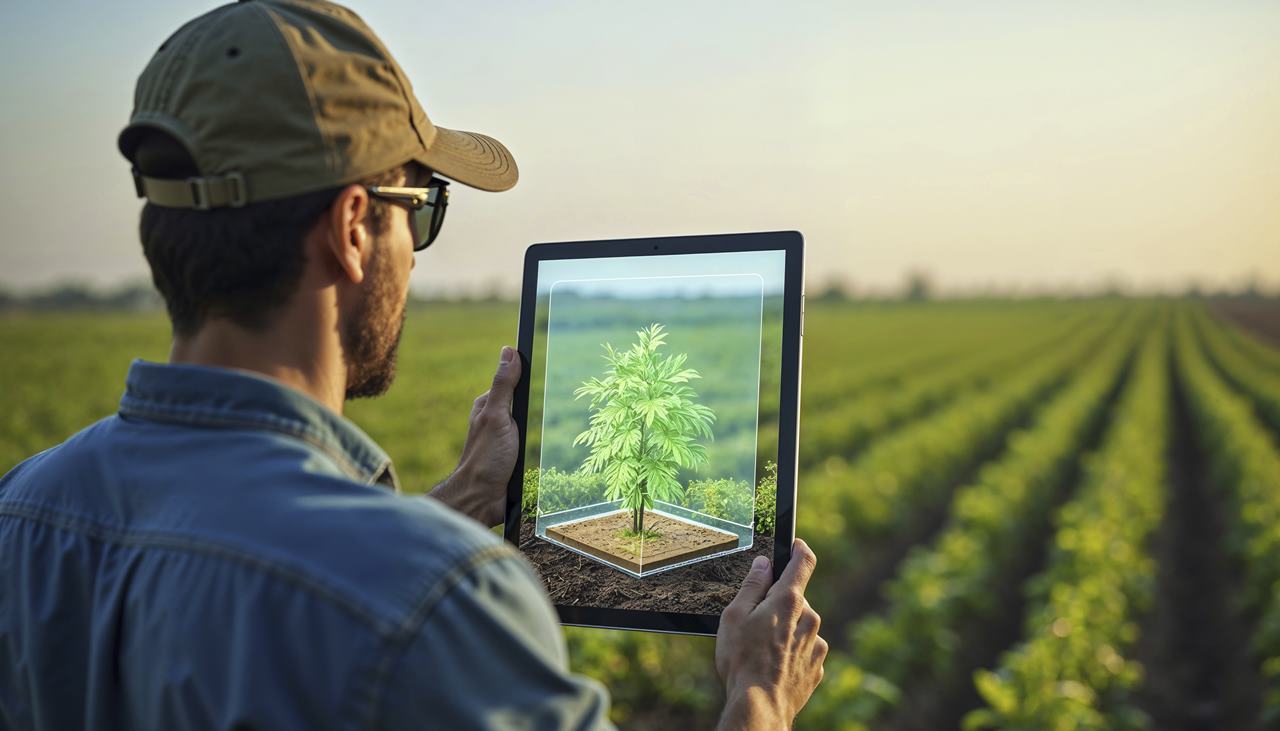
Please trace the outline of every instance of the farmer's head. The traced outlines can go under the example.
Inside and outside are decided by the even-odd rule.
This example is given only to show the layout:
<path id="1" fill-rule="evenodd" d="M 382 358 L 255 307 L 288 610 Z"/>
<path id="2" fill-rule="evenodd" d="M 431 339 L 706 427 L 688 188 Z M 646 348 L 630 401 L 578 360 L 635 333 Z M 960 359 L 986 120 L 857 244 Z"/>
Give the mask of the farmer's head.
<path id="1" fill-rule="evenodd" d="M 211 325 L 266 333 L 299 309 L 332 327 L 347 367 L 347 397 L 377 395 L 390 386 L 415 252 L 433 241 L 443 220 L 449 179 L 491 192 L 510 188 L 517 180 L 516 164 L 504 146 L 489 137 L 437 127 L 427 118 L 402 70 L 369 28 L 350 10 L 330 3 L 269 0 L 222 6 L 186 24 L 161 45 L 138 81 L 133 115 L 118 144 L 132 164 L 139 195 L 146 198 L 140 229 L 144 252 L 172 322 L 175 339 L 192 338 Z"/>

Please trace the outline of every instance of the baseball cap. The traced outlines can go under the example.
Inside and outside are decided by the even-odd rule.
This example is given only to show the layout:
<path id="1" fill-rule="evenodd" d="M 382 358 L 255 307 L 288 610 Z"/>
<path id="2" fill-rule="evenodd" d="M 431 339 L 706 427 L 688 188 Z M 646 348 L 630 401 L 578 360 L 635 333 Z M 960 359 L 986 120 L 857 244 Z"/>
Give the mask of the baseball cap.
<path id="1" fill-rule="evenodd" d="M 512 187 L 518 179 L 517 165 L 508 149 L 492 137 L 435 126 L 426 114 L 401 68 L 368 26 L 351 9 L 318 0 L 249 0 L 221 6 L 185 24 L 161 45 L 137 81 L 132 117 L 118 139 L 119 150 L 132 162 L 140 140 L 151 130 L 167 133 L 185 147 L 201 175 L 182 179 L 151 178 L 133 170 L 138 195 L 160 206 L 203 209 L 267 201 L 348 184 L 414 160 L 444 177 L 481 190 L 500 191 Z"/>

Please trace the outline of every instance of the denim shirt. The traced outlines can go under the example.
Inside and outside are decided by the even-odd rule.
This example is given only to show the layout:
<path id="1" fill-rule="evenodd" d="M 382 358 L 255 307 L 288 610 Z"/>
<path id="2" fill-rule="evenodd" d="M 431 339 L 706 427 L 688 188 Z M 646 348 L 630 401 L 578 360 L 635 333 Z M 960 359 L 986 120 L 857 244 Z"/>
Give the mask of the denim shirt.
<path id="1" fill-rule="evenodd" d="M 14 468 L 0 482 L 0 729 L 254 729 L 607 729 L 607 697 L 599 683 L 568 673 L 565 649 L 553 608 L 525 559 L 490 531 L 432 499 L 397 495 L 397 480 L 388 455 L 352 423 L 301 393 L 264 377 L 227 369 L 133 362 L 119 411 Z"/>

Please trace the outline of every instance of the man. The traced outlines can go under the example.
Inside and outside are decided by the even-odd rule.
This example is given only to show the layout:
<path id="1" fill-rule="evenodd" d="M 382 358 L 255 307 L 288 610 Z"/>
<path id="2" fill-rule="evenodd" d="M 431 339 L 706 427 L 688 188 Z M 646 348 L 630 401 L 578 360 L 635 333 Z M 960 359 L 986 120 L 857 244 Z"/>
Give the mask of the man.
<path id="1" fill-rule="evenodd" d="M 437 236 L 448 199 L 445 178 L 493 192 L 514 186 L 518 171 L 507 149 L 488 137 L 438 128 L 429 121 L 400 69 L 369 29 L 346 8 L 319 2 L 274 0 L 223 6 L 187 24 L 162 44 L 138 82 L 132 119 L 119 140 L 145 205 L 140 230 L 144 251 L 174 327 L 170 364 L 132 363 L 119 412 L 14 468 L 0 483 L 0 728 L 261 729 L 375 728 L 608 729 L 606 695 L 597 683 L 569 673 L 554 611 L 524 558 L 483 527 L 500 522 L 505 486 L 513 468 L 518 437 L 509 410 L 522 362 L 504 347 L 490 390 L 476 399 L 459 467 L 425 499 L 402 496 L 388 455 L 341 414 L 345 399 L 382 394 L 391 384 L 414 254 Z M 725 729 L 787 727 L 819 681 L 826 647 L 803 594 L 815 557 L 799 540 L 792 561 L 772 587 L 768 561 L 761 558 L 724 614 L 715 660 L 726 685 Z"/>

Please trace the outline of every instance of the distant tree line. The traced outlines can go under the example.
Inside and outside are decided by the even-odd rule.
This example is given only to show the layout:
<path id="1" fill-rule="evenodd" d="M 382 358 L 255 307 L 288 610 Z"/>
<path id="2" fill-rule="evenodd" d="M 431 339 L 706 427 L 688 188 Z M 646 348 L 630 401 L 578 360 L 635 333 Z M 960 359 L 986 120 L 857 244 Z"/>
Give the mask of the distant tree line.
<path id="1" fill-rule="evenodd" d="M 1280 300 L 1280 290 L 1273 288 L 1269 291 L 1255 278 L 1233 287 L 1208 287 L 1193 282 L 1179 292 L 1159 294 L 1128 286 L 1121 281 L 1110 279 L 1099 282 L 1098 286 L 1084 290 L 1062 290 L 1046 288 L 990 285 L 957 290 L 940 291 L 931 274 L 924 270 L 914 269 L 907 272 L 899 286 L 891 289 L 865 289 L 839 277 L 831 277 L 816 286 L 812 282 L 808 288 L 808 302 L 832 301 L 837 302 L 892 302 L 896 301 L 917 302 L 936 300 L 994 300 L 1040 298 L 1076 299 L 1166 296 L 1221 300 Z"/>
<path id="2" fill-rule="evenodd" d="M 101 288 L 77 282 L 56 284 L 43 289 L 20 292 L 0 288 L 0 312 L 39 311 L 163 311 L 163 301 L 149 282 L 139 281 L 112 288 Z M 1070 298 L 1143 296 L 1141 292 L 1132 291 L 1115 282 L 1106 283 L 1100 290 L 1087 294 L 1064 294 L 1059 292 L 993 288 L 970 290 L 962 294 L 940 294 L 931 276 L 923 270 L 911 270 L 905 277 L 901 286 L 895 290 L 865 291 L 839 278 L 831 278 L 816 286 L 811 285 L 808 298 L 811 302 L 834 301 L 926 301 L 940 299 L 1014 299 L 1043 296 Z M 412 292 L 411 299 L 417 302 L 468 302 L 487 303 L 510 302 L 515 293 L 492 284 L 472 292 L 453 291 L 441 294 Z M 1180 295 L 1194 298 L 1244 300 L 1276 299 L 1279 293 L 1267 291 L 1254 280 L 1233 288 L 1212 288 L 1191 284 Z"/>
<path id="3" fill-rule="evenodd" d="M 158 292 L 147 282 L 136 282 L 113 288 L 101 288 L 82 283 L 73 282 L 57 284 L 43 289 L 20 292 L 0 288 L 0 312 L 121 311 L 145 312 L 152 311 L 163 311 L 164 303 Z M 411 299 L 416 302 L 433 301 L 492 303 L 511 300 L 490 289 L 470 294 L 452 293 L 446 296 L 422 297 L 418 292 L 411 293 Z"/>
<path id="4" fill-rule="evenodd" d="M 0 289 L 0 311 L 66 311 L 89 310 L 146 311 L 163 309 L 163 300 L 150 284 L 136 283 L 110 289 L 102 289 L 79 283 L 63 283 L 44 289 L 22 293 Z"/>

